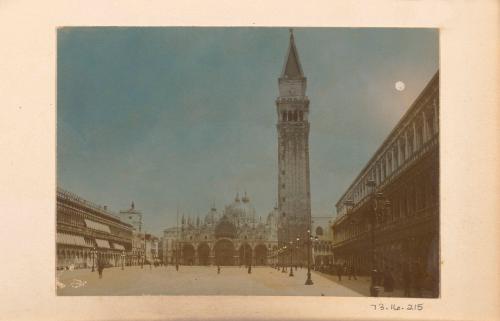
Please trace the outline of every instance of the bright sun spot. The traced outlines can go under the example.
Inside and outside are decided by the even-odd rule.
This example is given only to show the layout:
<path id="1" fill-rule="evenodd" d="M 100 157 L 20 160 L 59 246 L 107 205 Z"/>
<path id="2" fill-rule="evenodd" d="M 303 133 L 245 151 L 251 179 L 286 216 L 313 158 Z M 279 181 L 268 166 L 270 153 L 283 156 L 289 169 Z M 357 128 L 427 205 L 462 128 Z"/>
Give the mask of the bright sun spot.
<path id="1" fill-rule="evenodd" d="M 403 91 L 405 88 L 405 83 L 401 81 L 397 81 L 395 84 L 395 89 L 398 91 Z"/>

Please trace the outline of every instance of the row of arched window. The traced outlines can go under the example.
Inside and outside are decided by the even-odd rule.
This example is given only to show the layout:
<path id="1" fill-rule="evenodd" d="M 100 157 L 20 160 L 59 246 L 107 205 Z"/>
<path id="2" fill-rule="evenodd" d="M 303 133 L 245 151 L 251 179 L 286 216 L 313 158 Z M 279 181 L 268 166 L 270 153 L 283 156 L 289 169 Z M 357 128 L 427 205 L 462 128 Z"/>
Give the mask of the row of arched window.
<path id="1" fill-rule="evenodd" d="M 439 175 L 435 168 L 424 173 L 420 173 L 414 178 L 404 183 L 404 185 L 398 187 L 397 191 L 387 197 L 391 205 L 382 215 L 377 216 L 376 224 L 379 225 L 389 224 L 402 219 L 410 219 L 424 214 L 427 209 L 437 208 L 439 201 Z M 335 229 L 334 234 L 334 240 L 339 242 L 361 234 L 369 230 L 369 223 L 367 218 L 362 220 L 353 220 Z"/>
<path id="2" fill-rule="evenodd" d="M 99 220 L 95 217 L 90 216 L 82 211 L 59 204 L 57 206 L 57 222 L 75 226 L 82 228 L 87 228 L 85 223 L 85 219 L 91 219 L 102 224 L 107 224 L 110 228 L 111 234 L 120 237 L 131 237 L 133 231 L 123 228 L 119 227 L 116 223 L 106 220 Z"/>
<path id="3" fill-rule="evenodd" d="M 282 115 L 282 121 L 286 122 L 289 121 L 302 121 L 304 120 L 304 116 L 303 111 L 296 111 L 298 110 L 293 111 L 289 110 L 291 111 L 283 111 L 281 117 Z"/>
<path id="4" fill-rule="evenodd" d="M 331 251 L 332 249 L 332 245 L 330 244 L 315 244 L 313 248 L 315 249 L 313 250 L 317 252 L 326 251 Z"/>
<path id="5" fill-rule="evenodd" d="M 387 148 L 385 154 L 373 165 L 371 170 L 365 176 L 365 178 L 358 182 L 352 192 L 347 198 L 352 200 L 356 203 L 372 192 L 367 186 L 367 181 L 371 179 L 375 180 L 376 185 L 380 185 L 383 181 L 391 175 L 424 146 L 424 145 L 438 134 L 437 119 L 437 108 L 433 110 L 431 105 L 416 115 L 414 120 L 408 124 L 406 128 L 402 131 L 399 138 L 395 139 L 392 145 Z M 345 214 L 346 209 L 345 206 L 343 209 Z"/>

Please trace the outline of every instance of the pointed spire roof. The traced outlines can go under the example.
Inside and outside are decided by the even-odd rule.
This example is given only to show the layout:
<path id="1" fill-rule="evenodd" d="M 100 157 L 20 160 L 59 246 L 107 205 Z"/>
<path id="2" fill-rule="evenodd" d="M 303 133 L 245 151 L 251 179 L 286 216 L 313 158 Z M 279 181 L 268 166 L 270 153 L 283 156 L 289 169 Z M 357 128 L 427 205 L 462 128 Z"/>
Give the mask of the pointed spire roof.
<path id="1" fill-rule="evenodd" d="M 304 77 L 297 50 L 295 44 L 294 37 L 292 28 L 290 30 L 290 37 L 288 50 L 286 55 L 285 62 L 281 76 L 281 78 L 294 79 L 299 79 Z"/>
<path id="2" fill-rule="evenodd" d="M 248 203 L 250 201 L 247 195 L 246 189 L 244 192 L 244 196 L 243 196 L 242 200 L 244 203 Z"/>

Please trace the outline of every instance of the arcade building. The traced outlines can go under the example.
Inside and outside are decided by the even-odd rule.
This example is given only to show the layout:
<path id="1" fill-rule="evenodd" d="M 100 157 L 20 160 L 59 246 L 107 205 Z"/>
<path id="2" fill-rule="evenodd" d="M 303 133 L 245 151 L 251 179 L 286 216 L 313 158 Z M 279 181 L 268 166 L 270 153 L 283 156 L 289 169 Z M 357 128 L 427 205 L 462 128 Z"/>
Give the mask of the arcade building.
<path id="1" fill-rule="evenodd" d="M 56 216 L 57 220 L 56 249 L 56 269 L 79 268 L 88 268 L 96 265 L 98 260 L 108 266 L 119 266 L 127 264 L 127 258 L 132 246 L 132 226 L 121 221 L 120 217 L 108 210 L 107 206 L 100 206 L 61 188 L 57 188 L 57 209 Z"/>
<path id="2" fill-rule="evenodd" d="M 438 296 L 439 274 L 439 102 L 439 72 L 437 72 L 353 182 L 336 204 L 337 215 L 332 227 L 334 236 L 333 247 L 335 264 L 354 266 L 358 273 L 369 274 L 374 268 L 378 271 L 391 271 L 397 283 L 402 281 L 405 270 L 413 277 L 412 284 L 418 284 L 433 297 Z"/>

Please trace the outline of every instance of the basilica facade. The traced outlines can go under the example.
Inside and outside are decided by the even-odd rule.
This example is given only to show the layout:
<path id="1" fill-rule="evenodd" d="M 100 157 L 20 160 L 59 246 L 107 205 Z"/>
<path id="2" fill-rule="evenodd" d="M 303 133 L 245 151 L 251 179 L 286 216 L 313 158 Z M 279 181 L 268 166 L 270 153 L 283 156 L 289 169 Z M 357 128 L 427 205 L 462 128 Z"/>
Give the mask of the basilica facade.
<path id="1" fill-rule="evenodd" d="M 165 246 L 164 261 L 170 264 L 195 265 L 265 265 L 271 263 L 272 253 L 277 250 L 278 238 L 277 232 L 278 214 L 276 208 L 264 218 L 258 217 L 249 197 L 244 193 L 242 198 L 238 193 L 233 202 L 225 206 L 221 214 L 214 205 L 203 218 L 194 218 L 182 216 L 179 227 L 165 229 L 163 239 Z"/>

